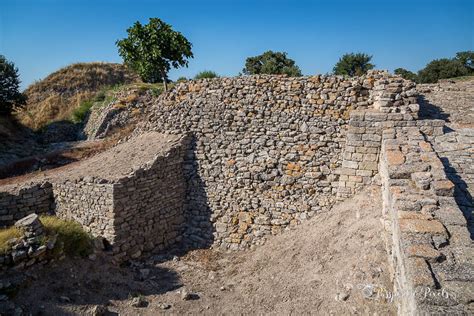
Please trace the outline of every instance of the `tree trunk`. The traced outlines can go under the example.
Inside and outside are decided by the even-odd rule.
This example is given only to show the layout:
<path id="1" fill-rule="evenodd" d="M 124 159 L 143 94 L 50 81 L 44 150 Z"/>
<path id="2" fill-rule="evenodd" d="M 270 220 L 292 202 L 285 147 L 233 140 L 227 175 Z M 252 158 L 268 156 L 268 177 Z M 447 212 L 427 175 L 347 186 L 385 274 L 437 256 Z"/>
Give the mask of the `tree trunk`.
<path id="1" fill-rule="evenodd" d="M 167 92 L 167 87 L 168 89 L 167 84 L 167 79 L 166 75 L 162 72 L 162 76 L 164 85 L 164 91 Z"/>

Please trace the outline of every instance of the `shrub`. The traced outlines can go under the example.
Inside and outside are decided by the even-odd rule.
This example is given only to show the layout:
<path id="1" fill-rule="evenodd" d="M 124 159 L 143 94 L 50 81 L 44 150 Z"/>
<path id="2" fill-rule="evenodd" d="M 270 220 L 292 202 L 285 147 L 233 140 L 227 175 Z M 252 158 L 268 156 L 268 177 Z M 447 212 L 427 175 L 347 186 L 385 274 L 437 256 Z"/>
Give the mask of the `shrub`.
<path id="1" fill-rule="evenodd" d="M 188 80 L 186 77 L 182 76 L 183 77 L 179 77 L 176 81 L 177 82 L 183 82 Z"/>
<path id="2" fill-rule="evenodd" d="M 403 68 L 398 68 L 394 70 L 394 73 L 401 76 L 402 78 L 413 81 L 417 81 L 417 75 L 413 72 L 410 71 Z"/>
<path id="3" fill-rule="evenodd" d="M 279 52 L 267 51 L 262 54 L 257 56 L 247 58 L 245 63 L 245 67 L 242 72 L 246 75 L 265 74 L 285 74 L 291 77 L 297 77 L 302 75 L 300 68 L 296 65 L 295 61 L 287 57 L 287 52 Z"/>
<path id="4" fill-rule="evenodd" d="M 436 83 L 440 79 L 444 79 L 456 77 L 464 76 L 469 74 L 469 70 L 459 60 L 443 58 L 431 61 L 426 67 L 418 72 L 418 78 L 421 83 Z"/>
<path id="5" fill-rule="evenodd" d="M 338 75 L 355 76 L 360 76 L 365 74 L 368 70 L 372 69 L 376 66 L 370 63 L 372 56 L 364 53 L 351 53 L 347 54 L 344 54 L 339 60 L 336 64 L 333 69 L 334 74 Z"/>
<path id="6" fill-rule="evenodd" d="M 194 79 L 196 80 L 200 79 L 211 78 L 218 78 L 219 76 L 215 72 L 207 70 L 203 71 L 202 71 L 195 75 Z"/>
<path id="7" fill-rule="evenodd" d="M 20 238 L 24 235 L 22 230 L 16 227 L 13 226 L 8 228 L 2 229 L 0 229 L 0 254 L 4 254 L 5 253 L 10 249 L 10 245 L 8 245 L 8 241 L 14 238 Z"/>
<path id="8" fill-rule="evenodd" d="M 64 220 L 54 216 L 41 215 L 40 218 L 45 230 L 47 240 L 56 234 L 57 237 L 55 249 L 59 252 L 59 250 L 63 250 L 66 255 L 71 256 L 86 256 L 92 252 L 92 237 L 84 231 L 80 224 L 71 220 Z"/>
<path id="9" fill-rule="evenodd" d="M 79 107 L 74 110 L 72 114 L 71 121 L 77 124 L 82 123 L 86 118 L 91 108 L 94 104 L 94 100 L 90 99 L 82 102 L 81 103 Z"/>

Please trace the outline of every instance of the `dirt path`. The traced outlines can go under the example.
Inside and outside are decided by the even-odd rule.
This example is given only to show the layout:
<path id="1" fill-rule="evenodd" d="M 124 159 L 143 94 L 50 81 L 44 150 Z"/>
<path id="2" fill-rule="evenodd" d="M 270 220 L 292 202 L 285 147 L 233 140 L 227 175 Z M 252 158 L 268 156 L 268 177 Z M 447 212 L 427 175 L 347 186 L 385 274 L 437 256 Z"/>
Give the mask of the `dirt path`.
<path id="1" fill-rule="evenodd" d="M 210 250 L 193 251 L 183 257 L 172 260 L 156 257 L 145 262 L 136 262 L 128 267 L 116 267 L 96 261 L 66 262 L 38 273 L 35 280 L 15 298 L 15 302 L 27 310 L 34 312 L 41 311 L 45 314 L 90 314 L 95 305 L 107 306 L 108 312 L 123 315 L 155 315 L 159 313 L 218 314 L 287 314 L 291 313 L 334 314 L 368 314 L 391 315 L 396 314 L 395 304 L 382 299 L 371 285 L 390 290 L 392 285 L 382 234 L 380 188 L 370 187 L 353 198 L 338 205 L 329 212 L 320 214 L 304 224 L 269 240 L 266 244 L 253 251 L 223 254 Z M 146 306 L 141 308 L 131 306 L 134 296 L 141 298 Z M 193 294 L 188 301 L 181 298 L 184 289 Z"/>

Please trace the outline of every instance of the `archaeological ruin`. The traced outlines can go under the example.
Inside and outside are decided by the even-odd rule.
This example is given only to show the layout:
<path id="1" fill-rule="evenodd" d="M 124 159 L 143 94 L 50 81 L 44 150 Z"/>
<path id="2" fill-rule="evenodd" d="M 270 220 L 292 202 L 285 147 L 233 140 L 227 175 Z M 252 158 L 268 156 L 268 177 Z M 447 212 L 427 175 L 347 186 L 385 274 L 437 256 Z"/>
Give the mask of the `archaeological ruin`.
<path id="1" fill-rule="evenodd" d="M 225 250 L 238 250 L 259 247 L 272 235 L 278 234 L 331 208 L 336 202 L 348 198 L 369 184 L 381 184 L 383 192 L 383 216 L 386 233 L 385 239 L 397 290 L 401 293 L 416 293 L 402 298 L 398 306 L 400 314 L 452 313 L 459 314 L 468 313 L 474 283 L 472 198 L 474 133 L 468 129 L 450 134 L 445 121 L 422 116 L 417 88 L 414 83 L 383 71 L 372 71 L 361 77 L 318 76 L 293 78 L 263 75 L 181 82 L 173 89 L 154 100 L 144 111 L 146 119 L 138 125 L 131 137 L 109 150 L 47 176 L 37 173 L 24 182 L 0 187 L 0 226 L 7 227 L 28 215 L 54 212 L 58 217 L 77 220 L 94 236 L 103 238 L 111 255 L 120 260 L 139 257 L 147 253 L 163 251 L 178 244 L 191 249 L 210 247 Z M 107 130 L 116 113 L 95 115 L 88 128 L 97 135 Z M 429 300 L 419 291 L 431 289 Z M 464 200 L 455 194 L 461 187 Z"/>

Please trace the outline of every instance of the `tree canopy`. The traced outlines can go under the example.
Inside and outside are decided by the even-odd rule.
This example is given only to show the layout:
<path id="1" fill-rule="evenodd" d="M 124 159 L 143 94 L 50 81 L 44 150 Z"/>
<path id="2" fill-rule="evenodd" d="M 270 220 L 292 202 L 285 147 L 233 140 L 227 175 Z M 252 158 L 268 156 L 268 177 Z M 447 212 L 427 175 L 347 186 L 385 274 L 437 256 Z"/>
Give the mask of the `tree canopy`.
<path id="1" fill-rule="evenodd" d="M 422 83 L 434 83 L 441 79 L 451 78 L 455 77 L 464 76 L 469 74 L 469 70 L 463 64 L 463 63 L 456 59 L 450 59 L 445 58 L 434 60 L 427 64 L 424 69 L 420 70 L 418 73 L 418 81 Z"/>
<path id="2" fill-rule="evenodd" d="M 365 74 L 368 70 L 372 69 L 376 66 L 370 63 L 372 56 L 364 53 L 349 53 L 343 55 L 336 64 L 333 69 L 334 74 L 339 75 L 356 76 L 360 76 Z"/>
<path id="3" fill-rule="evenodd" d="M 417 74 L 413 72 L 403 68 L 398 68 L 394 70 L 395 75 L 399 75 L 403 78 L 408 80 L 417 81 Z"/>
<path id="4" fill-rule="evenodd" d="M 20 93 L 19 88 L 20 83 L 18 71 L 13 62 L 8 61 L 4 55 L 0 55 L 0 115 L 6 115 L 10 114 L 12 110 L 15 105 L 20 105 L 24 104 L 26 99 L 22 93 Z"/>
<path id="5" fill-rule="evenodd" d="M 302 76 L 300 68 L 296 65 L 295 61 L 287 57 L 287 52 L 274 52 L 270 50 L 263 53 L 263 54 L 256 56 L 247 58 L 245 63 L 245 67 L 242 72 L 247 75 L 264 74 L 285 74 L 292 77 Z"/>
<path id="6" fill-rule="evenodd" d="M 120 56 L 124 59 L 125 64 L 137 72 L 143 81 L 153 83 L 163 81 L 166 89 L 166 84 L 168 80 L 168 73 L 171 68 L 188 67 L 188 58 L 193 58 L 192 45 L 180 32 L 174 31 L 170 25 L 157 18 L 150 18 L 148 24 L 144 25 L 137 21 L 133 26 L 127 29 L 128 37 L 117 41 L 116 44 L 118 47 Z"/>

